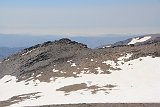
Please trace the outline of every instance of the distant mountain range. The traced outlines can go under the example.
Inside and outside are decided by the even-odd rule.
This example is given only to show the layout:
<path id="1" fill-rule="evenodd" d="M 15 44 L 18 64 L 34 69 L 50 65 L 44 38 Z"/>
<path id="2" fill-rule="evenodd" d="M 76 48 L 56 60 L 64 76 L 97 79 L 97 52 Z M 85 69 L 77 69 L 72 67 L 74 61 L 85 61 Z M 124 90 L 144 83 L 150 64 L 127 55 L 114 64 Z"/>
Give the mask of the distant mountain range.
<path id="1" fill-rule="evenodd" d="M 25 48 L 21 47 L 17 47 L 13 48 L 5 47 L 0 47 L 0 60 L 1 60 L 6 57 L 8 56 L 16 53 Z"/>
<path id="2" fill-rule="evenodd" d="M 68 38 L 72 40 L 86 44 L 89 48 L 94 48 L 101 45 L 108 43 L 108 44 L 117 42 L 123 40 L 124 40 L 131 37 L 140 36 L 138 35 L 132 35 L 116 34 L 99 35 L 91 36 L 80 35 L 72 36 L 55 35 L 38 36 L 27 35 L 5 34 L 0 34 L 0 47 L 28 47 L 38 44 L 40 44 L 47 41 L 52 41 L 57 40 L 63 38 Z"/>
<path id="3" fill-rule="evenodd" d="M 0 60 L 2 60 L 4 58 L 21 50 L 24 49 L 23 47 L 27 47 L 26 48 L 37 44 L 40 44 L 47 41 L 53 41 L 62 38 L 66 37 L 68 36 L 55 36 L 57 35 L 49 36 L 38 36 L 24 35 L 8 34 L 0 34 Z M 113 34 L 110 34 L 106 35 L 97 35 L 93 37 L 79 36 L 67 37 L 70 39 L 76 41 L 86 44 L 89 48 L 94 48 L 101 45 L 108 43 L 114 43 L 118 41 L 127 39 L 127 38 L 135 36 L 136 35 L 123 35 Z"/>
<path id="4" fill-rule="evenodd" d="M 115 35 L 112 34 L 108 35 L 102 35 L 98 37 L 99 36 L 91 37 L 68 37 L 72 40 L 73 40 L 86 44 L 90 48 L 102 48 L 118 46 L 129 45 L 138 45 L 148 43 L 155 42 L 160 40 L 160 34 L 154 34 L 138 36 L 132 35 Z M 61 37 L 57 36 L 32 36 L 22 35 L 15 36 L 17 35 L 12 35 L 0 34 L 0 60 L 1 60 L 6 57 L 10 55 L 14 54 L 19 51 L 25 48 L 23 47 L 27 47 L 26 48 L 36 44 L 42 43 L 46 41 L 53 41 Z M 107 45 L 102 45 L 105 44 Z M 8 48 L 11 47 L 13 48 Z M 127 39 L 128 38 L 130 39 Z M 4 47 L 1 47 L 2 46 Z"/>

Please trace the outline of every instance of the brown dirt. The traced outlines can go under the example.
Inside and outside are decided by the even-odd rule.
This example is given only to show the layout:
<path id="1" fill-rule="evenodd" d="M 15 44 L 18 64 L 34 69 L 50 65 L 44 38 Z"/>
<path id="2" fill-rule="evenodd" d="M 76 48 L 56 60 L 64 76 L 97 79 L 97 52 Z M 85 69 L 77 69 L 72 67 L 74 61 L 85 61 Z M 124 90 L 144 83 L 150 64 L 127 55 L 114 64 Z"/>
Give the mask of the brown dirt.
<path id="1" fill-rule="evenodd" d="M 91 91 L 92 94 L 95 94 L 99 91 L 103 91 L 101 90 L 106 91 L 104 92 L 108 94 L 109 93 L 108 90 L 111 90 L 117 86 L 115 85 L 108 84 L 106 85 L 101 87 L 96 85 L 87 86 L 87 84 L 85 83 L 81 83 L 79 84 L 75 84 L 62 87 L 56 90 L 57 91 L 63 91 L 68 94 L 64 94 L 67 95 L 71 92 L 80 90 L 84 89 L 90 91 Z"/>
<path id="2" fill-rule="evenodd" d="M 160 107 L 160 103 L 102 103 L 88 104 L 82 103 L 84 104 L 69 104 L 57 105 L 53 105 L 39 106 L 35 106 L 38 107 Z"/>
<path id="3" fill-rule="evenodd" d="M 0 107 L 6 107 L 11 105 L 14 104 L 24 101 L 24 100 L 32 98 L 35 99 L 39 98 L 41 96 L 36 96 L 36 94 L 40 93 L 38 92 L 35 93 L 23 94 L 22 95 L 14 96 L 9 99 L 5 101 L 0 101 Z"/>

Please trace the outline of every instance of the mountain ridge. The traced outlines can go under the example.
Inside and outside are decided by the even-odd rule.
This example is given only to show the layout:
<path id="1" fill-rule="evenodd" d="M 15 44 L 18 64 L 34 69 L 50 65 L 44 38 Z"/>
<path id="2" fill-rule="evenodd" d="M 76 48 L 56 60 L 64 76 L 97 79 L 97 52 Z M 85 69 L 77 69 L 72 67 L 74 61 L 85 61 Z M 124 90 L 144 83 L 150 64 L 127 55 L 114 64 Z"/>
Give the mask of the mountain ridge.
<path id="1" fill-rule="evenodd" d="M 12 72 L 17 72 L 17 68 L 19 72 L 18 76 L 22 75 L 24 72 L 24 74 L 29 71 L 33 71 L 32 72 L 40 69 L 41 68 L 47 67 L 47 63 L 50 66 L 54 66 L 55 63 L 59 64 L 59 66 L 58 68 L 62 68 L 60 64 L 66 64 L 63 62 L 71 60 L 80 61 L 79 63 L 81 63 L 81 59 L 85 60 L 85 57 L 93 57 L 98 58 L 104 54 L 104 55 L 109 53 L 118 49 L 126 51 L 129 50 L 133 53 L 135 51 L 136 54 L 136 51 L 142 51 L 140 46 L 132 47 L 129 46 L 119 47 L 119 45 L 110 49 L 91 49 L 87 47 L 87 45 L 73 41 L 72 41 L 69 39 L 63 38 L 65 39 L 56 40 L 52 42 L 50 41 L 27 48 L 11 56 L 10 56 L 3 61 L 2 62 L 1 66 L 4 62 L 7 66 L 2 67 L 7 69 L 9 70 L 0 70 L 0 72 L 6 72 L 4 71 Z M 155 51 L 154 48 L 150 50 L 146 49 L 145 53 L 156 55 L 159 55 L 159 52 L 157 53 L 158 49 L 157 48 L 159 45 L 155 45 L 158 43 L 152 43 L 152 44 L 147 46 L 152 47 L 156 47 L 157 51 L 156 49 Z M 11 69 L 8 66 L 11 66 L 13 64 L 6 64 L 9 62 L 13 63 L 17 63 L 17 66 Z M 145 45 L 141 47 L 146 47 Z M 117 56 L 121 56 L 120 54 Z M 47 69 L 51 69 L 50 67 Z M 64 70 L 65 68 L 62 67 Z M 142 56 L 144 54 L 143 52 Z M 139 49 L 141 50 L 136 50 Z M 151 50 L 151 54 L 150 52 Z"/>
<path id="2" fill-rule="evenodd" d="M 144 35 L 131 38 L 121 41 L 116 42 L 116 43 L 105 45 L 103 45 L 96 48 L 105 48 L 110 47 L 121 46 L 132 45 L 130 46 L 136 45 L 140 45 L 149 44 L 153 43 L 158 42 L 160 41 L 160 34 L 146 34 L 148 35 Z"/>

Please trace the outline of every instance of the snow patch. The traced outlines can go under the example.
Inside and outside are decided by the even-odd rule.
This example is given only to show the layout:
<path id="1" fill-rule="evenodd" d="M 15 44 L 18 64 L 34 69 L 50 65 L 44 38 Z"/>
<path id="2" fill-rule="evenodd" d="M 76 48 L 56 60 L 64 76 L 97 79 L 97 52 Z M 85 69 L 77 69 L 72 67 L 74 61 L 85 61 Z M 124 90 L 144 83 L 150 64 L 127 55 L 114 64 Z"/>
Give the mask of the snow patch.
<path id="1" fill-rule="evenodd" d="M 110 45 L 108 45 L 101 48 L 107 48 L 112 46 Z"/>
<path id="2" fill-rule="evenodd" d="M 117 59 L 120 61 L 123 61 L 128 59 L 134 54 L 130 53 L 127 53 L 127 54 Z"/>
<path id="3" fill-rule="evenodd" d="M 34 50 L 31 50 L 27 52 L 22 54 L 22 56 L 26 55 L 30 53 L 36 49 L 32 49 Z"/>
<path id="4" fill-rule="evenodd" d="M 4 61 L 9 61 L 11 59 L 7 59 Z"/>
<path id="5" fill-rule="evenodd" d="M 43 76 L 40 74 L 35 77 L 38 77 Z"/>
<path id="6" fill-rule="evenodd" d="M 116 63 L 112 60 L 109 60 L 101 62 L 107 65 L 111 65 L 109 66 L 115 67 L 116 65 Z"/>
<path id="7" fill-rule="evenodd" d="M 151 38 L 151 36 L 146 36 L 142 38 L 136 37 L 138 38 L 133 38 L 128 44 L 128 45 L 137 43 L 142 42 L 144 42 Z"/>
<path id="8" fill-rule="evenodd" d="M 73 61 L 71 60 L 66 61 L 69 62 L 69 63 Z"/>
<path id="9" fill-rule="evenodd" d="M 84 68 L 85 70 L 90 68 Z"/>
<path id="10" fill-rule="evenodd" d="M 102 63 L 107 64 L 105 65 L 110 65 L 111 67 L 116 69 L 118 65 L 121 65 L 126 62 L 124 61 L 128 59 L 134 54 L 130 53 L 127 53 L 127 54 L 121 57 L 120 56 L 117 60 L 119 61 L 116 62 L 112 60 L 103 61 Z"/>
<path id="11" fill-rule="evenodd" d="M 105 71 L 102 71 L 100 67 L 95 68 L 96 70 L 99 74 L 103 73 Z"/>
<path id="12" fill-rule="evenodd" d="M 57 78 L 52 77 L 51 76 L 50 81 L 53 81 Z"/>
<path id="13" fill-rule="evenodd" d="M 73 63 L 72 62 L 71 67 L 75 67 L 76 65 L 77 64 Z"/>
<path id="14" fill-rule="evenodd" d="M 58 72 L 60 70 L 53 69 L 52 71 L 54 72 Z"/>
<path id="15" fill-rule="evenodd" d="M 75 67 L 77 65 L 74 63 L 72 63 L 72 60 L 68 60 L 70 61 L 66 61 L 71 64 L 71 67 Z"/>
<path id="16" fill-rule="evenodd" d="M 60 71 L 60 73 L 63 73 L 63 71 Z"/>
<path id="17" fill-rule="evenodd" d="M 78 74 L 75 72 L 73 72 L 73 74 Z"/>

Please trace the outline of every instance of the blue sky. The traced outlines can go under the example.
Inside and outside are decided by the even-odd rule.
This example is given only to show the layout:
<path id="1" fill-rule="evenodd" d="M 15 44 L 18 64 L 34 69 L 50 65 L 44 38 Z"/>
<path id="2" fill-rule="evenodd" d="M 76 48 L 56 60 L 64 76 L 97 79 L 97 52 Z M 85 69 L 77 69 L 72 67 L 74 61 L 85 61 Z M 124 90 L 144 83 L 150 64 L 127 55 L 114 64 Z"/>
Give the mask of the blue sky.
<path id="1" fill-rule="evenodd" d="M 160 4 L 160 0 L 0 0 L 0 33 L 15 34 L 21 34 L 44 35 L 89 35 L 110 34 L 139 34 L 156 33 L 160 33 Z"/>
<path id="2" fill-rule="evenodd" d="M 55 6 L 59 6 L 65 8 L 67 6 L 81 6 L 79 7 L 88 6 L 99 6 L 97 5 L 103 6 L 101 5 L 105 6 L 116 5 L 118 6 L 123 5 L 121 6 L 128 5 L 151 5 L 160 4 L 159 0 L 0 0 L 1 4 L 0 5 L 5 7 L 23 7 L 27 6 L 25 7 L 36 6 L 45 7 L 52 6 L 50 7 Z"/>

